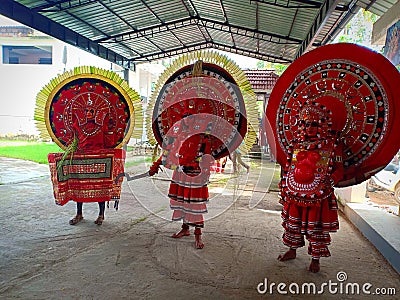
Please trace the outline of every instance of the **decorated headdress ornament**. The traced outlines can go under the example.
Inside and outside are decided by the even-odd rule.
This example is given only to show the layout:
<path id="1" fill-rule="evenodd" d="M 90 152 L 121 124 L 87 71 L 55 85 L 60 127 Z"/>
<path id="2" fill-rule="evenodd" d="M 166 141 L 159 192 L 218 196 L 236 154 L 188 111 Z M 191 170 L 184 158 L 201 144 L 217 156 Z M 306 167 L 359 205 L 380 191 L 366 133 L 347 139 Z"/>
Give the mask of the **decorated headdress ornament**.
<path id="1" fill-rule="evenodd" d="M 147 118 L 147 130 L 149 141 L 153 144 L 162 145 L 164 138 L 173 127 L 183 118 L 189 115 L 196 115 L 196 122 L 193 126 L 197 132 L 209 133 L 213 158 L 224 157 L 241 145 L 244 139 L 244 151 L 249 150 L 256 141 L 258 129 L 258 114 L 255 95 L 245 74 L 236 64 L 225 56 L 212 51 L 197 51 L 185 54 L 177 58 L 159 78 L 154 91 L 151 96 L 147 111 L 153 115 Z M 212 122 L 212 129 L 208 126 Z"/>
<path id="2" fill-rule="evenodd" d="M 192 77 L 199 77 L 203 75 L 203 65 L 202 60 L 198 60 L 193 64 L 192 73 Z M 195 108 L 195 104 L 193 99 L 191 100 L 190 100 L 188 105 L 184 107 L 182 113 L 182 117 L 184 118 L 188 116 L 192 115 L 196 113 Z"/>
<path id="3" fill-rule="evenodd" d="M 332 112 L 323 105 L 313 101 L 311 102 L 307 102 L 302 105 L 300 112 L 298 116 L 296 116 L 299 120 L 299 125 L 296 138 L 302 140 L 306 139 L 306 126 L 312 126 L 317 127 L 317 134 L 316 139 L 325 139 L 327 135 L 331 135 L 332 119 Z"/>
<path id="4" fill-rule="evenodd" d="M 203 65 L 202 60 L 199 60 L 195 62 L 193 66 L 192 72 L 192 76 L 197 77 L 202 75 L 203 73 Z"/>
<path id="5" fill-rule="evenodd" d="M 271 146 L 271 150 L 280 165 L 285 165 L 291 143 L 297 138 L 302 126 L 300 120 L 304 118 L 320 122 L 321 128 L 326 127 L 327 133 L 336 134 L 339 139 L 342 150 L 342 161 L 344 169 L 344 176 L 337 186 L 343 187 L 363 182 L 387 165 L 400 147 L 400 139 L 395 138 L 399 135 L 400 127 L 400 103 L 397 98 L 400 93 L 400 73 L 384 56 L 365 47 L 348 43 L 339 43 L 319 47 L 305 54 L 291 63 L 276 83 L 270 96 L 266 110 L 267 121 L 265 127 L 269 142 L 273 141 L 276 147 Z M 319 111 L 314 104 L 307 110 L 311 100 L 327 107 L 333 113 L 324 124 Z"/>
<path id="6" fill-rule="evenodd" d="M 66 72 L 54 78 L 37 94 L 34 118 L 42 138 L 46 140 L 50 138 L 61 148 L 65 150 L 75 142 L 76 133 L 74 129 L 74 122 L 80 127 L 92 119 L 96 125 L 92 131 L 85 133 L 89 135 L 94 134 L 96 129 L 100 126 L 107 125 L 112 130 L 115 142 L 110 148 L 121 148 L 132 137 L 141 138 L 143 123 L 142 107 L 139 94 L 129 87 L 128 83 L 114 72 L 90 66 L 82 66 Z M 104 124 L 107 114 L 109 118 L 108 124 Z"/>

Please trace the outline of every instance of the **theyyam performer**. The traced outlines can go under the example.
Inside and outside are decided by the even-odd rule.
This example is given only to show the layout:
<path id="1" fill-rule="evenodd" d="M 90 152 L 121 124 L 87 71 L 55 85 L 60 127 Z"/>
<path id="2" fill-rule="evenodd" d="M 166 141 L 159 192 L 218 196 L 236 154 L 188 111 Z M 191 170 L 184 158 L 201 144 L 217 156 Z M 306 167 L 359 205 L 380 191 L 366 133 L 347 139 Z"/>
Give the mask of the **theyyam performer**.
<path id="1" fill-rule="evenodd" d="M 38 94 L 36 100 L 35 118 L 37 126 L 44 140 L 52 139 L 64 152 L 48 154 L 48 159 L 56 204 L 63 205 L 72 200 L 77 203 L 77 215 L 69 221 L 72 226 L 83 220 L 82 206 L 84 202 L 98 202 L 100 212 L 94 224 L 102 225 L 104 219 L 105 201 L 115 200 L 114 208 L 118 208 L 118 201 L 120 197 L 122 178 L 115 180 L 119 174 L 124 172 L 125 150 L 121 149 L 123 145 L 127 143 L 132 135 L 138 138 L 141 136 L 143 119 L 140 97 L 128 84 L 114 72 L 89 66 L 83 66 L 64 73 L 51 80 Z"/>
<path id="2" fill-rule="evenodd" d="M 292 63 L 279 79 L 272 92 L 266 111 L 267 120 L 266 129 L 270 143 L 275 144 L 274 153 L 282 169 L 280 187 L 280 201 L 283 206 L 282 210 L 283 242 L 290 249 L 277 257 L 281 261 L 295 259 L 297 249 L 305 245 L 304 236 L 308 241 L 308 252 L 312 258 L 308 270 L 317 273 L 320 269 L 319 258 L 331 256 L 328 246 L 331 242 L 330 233 L 339 230 L 338 211 L 334 187 L 344 187 L 361 183 L 386 166 L 399 149 L 400 141 L 397 137 L 400 129 L 400 107 L 397 100 L 400 93 L 400 75 L 394 66 L 383 56 L 366 48 L 353 44 L 342 43 L 320 47 L 304 55 Z"/>
<path id="3" fill-rule="evenodd" d="M 209 196 L 207 184 L 210 176 L 210 168 L 216 159 L 224 158 L 237 149 L 242 142 L 248 149 L 255 143 L 257 128 L 257 114 L 255 102 L 255 96 L 244 73 L 235 63 L 223 56 L 211 51 L 200 51 L 180 56 L 159 79 L 154 96 L 151 100 L 152 117 L 147 119 L 148 123 L 147 129 L 150 134 L 149 139 L 162 147 L 162 156 L 152 164 L 149 172 L 151 176 L 156 174 L 162 165 L 173 170 L 171 181 L 168 194 L 172 211 L 172 220 L 182 222 L 181 230 L 173 234 L 172 238 L 180 238 L 190 235 L 190 227 L 194 227 L 195 243 L 195 248 L 200 249 L 204 247 L 204 243 L 201 237 L 204 224 L 204 215 L 207 211 L 207 204 Z"/>

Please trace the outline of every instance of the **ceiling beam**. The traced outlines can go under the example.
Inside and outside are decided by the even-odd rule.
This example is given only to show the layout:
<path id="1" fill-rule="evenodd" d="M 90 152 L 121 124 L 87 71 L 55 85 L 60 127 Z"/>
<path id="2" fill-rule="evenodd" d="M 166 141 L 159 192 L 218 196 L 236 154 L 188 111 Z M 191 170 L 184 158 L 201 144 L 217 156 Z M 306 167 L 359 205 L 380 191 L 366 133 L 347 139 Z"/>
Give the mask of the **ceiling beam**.
<path id="1" fill-rule="evenodd" d="M 321 7 L 322 3 L 316 1 L 310 0 L 287 0 L 286 4 L 281 4 L 276 1 L 277 0 L 250 0 L 250 4 L 252 2 L 262 3 L 262 4 L 291 9 L 317 9 Z M 297 4 L 292 4 L 295 3 Z"/>
<path id="2" fill-rule="evenodd" d="M 150 62 L 153 60 L 164 59 L 162 58 L 170 57 L 178 55 L 192 51 L 204 49 L 208 48 L 212 48 L 212 44 L 209 42 L 201 42 L 199 43 L 193 44 L 175 48 L 165 51 L 161 53 L 152 53 L 136 58 L 131 59 L 131 62 L 137 63 L 142 62 Z"/>
<path id="3" fill-rule="evenodd" d="M 162 24 L 164 24 L 164 20 L 161 19 L 154 11 L 144 0 L 140 0 L 141 2 L 152 15 Z"/>
<path id="4" fill-rule="evenodd" d="M 267 54 L 262 52 L 249 50 L 221 44 L 219 43 L 213 42 L 212 44 L 212 48 L 223 50 L 227 52 L 229 52 L 246 56 L 262 60 L 278 63 L 286 64 L 291 62 L 291 60 L 285 58 Z"/>
<path id="5" fill-rule="evenodd" d="M 188 16 L 192 18 L 189 19 L 191 19 L 194 17 L 199 16 L 199 14 L 195 6 L 192 1 L 193 0 L 181 0 L 181 1 L 185 8 L 188 13 Z M 201 33 L 205 41 L 210 41 L 212 40 L 208 30 L 200 26 L 200 25 L 197 21 L 197 27 L 198 29 Z"/>
<path id="6" fill-rule="evenodd" d="M 316 45 L 319 46 L 329 44 L 344 28 L 347 24 L 358 12 L 358 11 L 362 8 L 357 5 L 356 4 L 358 0 L 352 0 L 352 2 L 347 5 L 347 9 L 346 10 L 340 9 L 339 11 L 343 14 L 332 27 L 329 32 L 324 38 L 321 42 L 321 45 Z"/>
<path id="7" fill-rule="evenodd" d="M 196 16 L 199 16 L 199 14 L 195 6 L 192 1 L 193 0 L 183 0 L 181 1 L 186 1 L 188 2 L 190 6 L 193 10 Z M 194 16 L 190 13 L 189 14 L 190 16 Z"/>
<path id="8" fill-rule="evenodd" d="M 243 55 L 257 59 L 269 61 L 279 63 L 286 64 L 291 62 L 290 59 L 285 58 L 258 52 L 259 51 L 253 51 L 225 45 L 213 42 L 201 42 L 188 46 L 171 49 L 162 53 L 151 53 L 143 56 L 139 58 L 132 59 L 132 63 L 139 63 L 144 62 L 161 59 L 168 57 L 172 57 L 180 54 L 203 49 L 207 49 L 211 48 L 221 50 L 232 53 Z"/>
<path id="9" fill-rule="evenodd" d="M 246 27 L 229 24 L 209 19 L 203 18 L 198 19 L 203 21 L 203 26 L 210 28 L 217 28 L 223 31 L 227 31 L 231 30 L 232 32 L 236 34 L 254 38 L 258 36 L 261 40 L 279 44 L 299 44 L 303 41 L 300 39 L 292 38 L 288 36 L 279 35 L 263 31 L 257 29 L 247 28 Z M 278 39 L 280 41 L 272 41 L 272 38 Z"/>
<path id="10" fill-rule="evenodd" d="M 302 40 L 258 30 L 230 24 L 209 19 L 197 17 L 196 16 L 190 17 L 169 22 L 166 22 L 162 25 L 151 26 L 103 38 L 94 41 L 98 43 L 117 43 L 126 40 L 131 40 L 146 34 L 152 35 L 174 29 L 186 27 L 190 25 L 198 25 L 214 29 L 218 28 L 219 30 L 244 36 L 252 38 L 259 37 L 263 41 L 271 42 L 277 44 L 300 44 Z M 272 38 L 278 39 L 279 41 L 272 40 Z"/>
<path id="11" fill-rule="evenodd" d="M 304 40 L 298 50 L 296 54 L 294 59 L 298 58 L 303 54 L 307 52 L 312 47 L 313 43 L 321 30 L 338 4 L 339 4 L 340 0 L 326 0 L 321 8 Z"/>
<path id="12" fill-rule="evenodd" d="M 124 20 L 120 15 L 116 13 L 105 4 L 106 3 L 101 2 L 101 5 L 112 14 L 127 25 L 128 26 L 133 29 L 137 29 L 134 27 L 129 23 Z M 128 49 L 133 52 L 135 52 L 139 55 L 141 54 L 131 48 L 127 46 L 123 43 L 120 44 L 122 45 Z M 144 36 L 144 38 L 145 38 L 157 48 L 161 51 L 163 50 L 155 44 L 148 38 Z M 107 36 L 109 35 L 105 34 L 103 35 Z"/>
<path id="13" fill-rule="evenodd" d="M 168 22 L 165 22 L 161 25 L 154 25 L 146 27 L 139 29 L 134 29 L 130 31 L 119 34 L 112 35 L 107 37 L 95 40 L 95 42 L 101 43 L 105 42 L 110 43 L 133 39 L 143 35 L 149 34 L 150 35 L 167 31 L 171 29 L 184 27 L 191 24 L 198 24 L 193 17 L 187 17 L 185 18 L 176 20 Z"/>
<path id="14" fill-rule="evenodd" d="M 76 3 L 72 4 L 71 0 L 67 0 L 55 1 L 50 2 L 47 0 L 48 4 L 41 5 L 36 7 L 34 7 L 30 8 L 36 12 L 41 12 L 39 13 L 46 12 L 59 12 L 71 9 L 72 8 L 81 7 L 95 2 L 99 2 L 99 0 L 80 0 Z M 62 4 L 67 4 L 65 5 Z"/>
<path id="15" fill-rule="evenodd" d="M 367 11 L 375 4 L 376 0 L 371 0 L 369 4 L 366 6 L 365 10 Z"/>

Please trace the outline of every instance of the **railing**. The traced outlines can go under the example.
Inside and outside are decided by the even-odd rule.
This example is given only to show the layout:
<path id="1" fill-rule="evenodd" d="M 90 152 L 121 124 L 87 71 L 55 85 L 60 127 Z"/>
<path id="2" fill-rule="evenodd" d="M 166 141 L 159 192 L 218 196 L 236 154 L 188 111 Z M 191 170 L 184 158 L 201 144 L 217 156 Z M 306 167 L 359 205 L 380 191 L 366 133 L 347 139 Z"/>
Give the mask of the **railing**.
<path id="1" fill-rule="evenodd" d="M 128 147 L 128 151 L 131 155 L 136 156 L 151 156 L 154 154 L 154 150 L 156 146 L 151 145 L 150 143 L 144 142 L 145 143 L 140 143 L 129 146 Z M 156 155 L 160 155 L 162 153 L 158 147 Z"/>

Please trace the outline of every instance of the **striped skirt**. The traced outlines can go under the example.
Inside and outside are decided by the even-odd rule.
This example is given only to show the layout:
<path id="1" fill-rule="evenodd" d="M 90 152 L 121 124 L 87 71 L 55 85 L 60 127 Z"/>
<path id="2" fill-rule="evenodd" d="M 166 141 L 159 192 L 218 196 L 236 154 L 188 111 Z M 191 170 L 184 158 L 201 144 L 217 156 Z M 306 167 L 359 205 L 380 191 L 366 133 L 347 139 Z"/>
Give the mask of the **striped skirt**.
<path id="1" fill-rule="evenodd" d="M 183 172 L 174 171 L 168 194 L 170 201 L 170 207 L 173 211 L 172 220 L 177 221 L 181 220 L 186 224 L 198 227 L 204 227 L 204 219 L 203 214 L 208 212 L 206 204 L 208 201 L 209 196 L 207 184 L 209 176 L 207 175 L 202 175 L 196 170 L 185 173 Z"/>
<path id="2" fill-rule="evenodd" d="M 305 246 L 304 235 L 309 242 L 308 253 L 314 258 L 327 257 L 331 255 L 328 246 L 331 241 L 330 232 L 336 232 L 339 228 L 336 198 L 332 198 L 325 199 L 317 206 L 301 206 L 291 201 L 284 202 L 281 216 L 283 221 L 282 226 L 284 227 L 283 242 L 285 245 L 293 249 Z"/>

